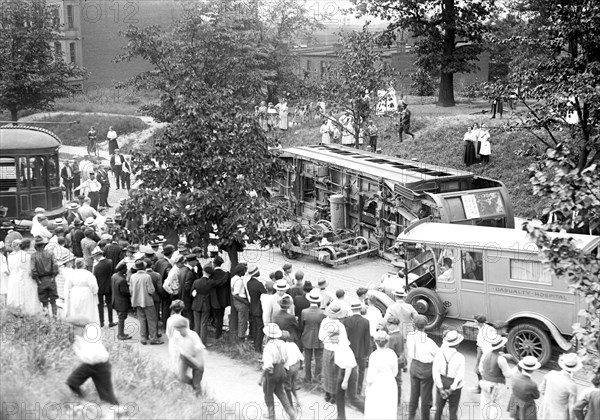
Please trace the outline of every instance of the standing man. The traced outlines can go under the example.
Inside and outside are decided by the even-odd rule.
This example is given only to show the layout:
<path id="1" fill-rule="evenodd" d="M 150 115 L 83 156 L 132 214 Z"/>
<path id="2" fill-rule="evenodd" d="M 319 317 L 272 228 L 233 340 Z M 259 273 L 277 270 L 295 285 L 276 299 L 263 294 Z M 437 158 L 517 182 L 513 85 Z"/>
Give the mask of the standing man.
<path id="1" fill-rule="evenodd" d="M 109 208 L 111 207 L 107 201 L 110 188 L 110 183 L 109 179 L 108 174 L 103 166 L 99 166 L 97 169 L 97 175 L 98 181 L 101 186 L 99 193 L 99 205 Z"/>
<path id="2" fill-rule="evenodd" d="M 377 152 L 377 148 L 378 130 L 373 121 L 373 120 L 369 119 L 368 125 L 367 128 L 367 133 L 369 140 L 369 145 L 371 148 L 372 153 L 373 152 Z"/>
<path id="3" fill-rule="evenodd" d="M 332 294 L 327 289 L 328 285 L 328 281 L 324 278 L 320 278 L 322 279 L 319 279 L 317 284 L 320 291 L 321 297 L 322 295 L 321 305 L 321 309 L 326 309 L 332 301 L 333 299 Z"/>
<path id="4" fill-rule="evenodd" d="M 410 360 L 410 370 L 411 392 L 408 409 L 409 411 L 408 420 L 414 420 L 420 398 L 421 404 L 421 420 L 429 420 L 432 403 L 433 380 L 432 373 L 433 360 L 438 350 L 437 346 L 427 335 L 424 331 L 427 324 L 427 318 L 422 315 L 417 315 L 414 320 L 415 331 L 408 333 L 406 345 L 408 359 Z"/>
<path id="5" fill-rule="evenodd" d="M 318 336 L 321 323 L 326 316 L 319 307 L 322 298 L 318 290 L 314 289 L 305 295 L 310 304 L 309 308 L 302 310 L 299 322 L 302 333 L 301 340 L 304 350 L 305 375 L 303 380 L 309 384 L 313 379 L 318 382 L 321 378 L 323 349 L 323 344 Z M 313 355 L 315 360 L 315 365 L 314 376 L 312 375 L 311 366 Z"/>
<path id="6" fill-rule="evenodd" d="M 290 336 L 290 340 L 300 346 L 301 346 L 300 338 L 301 332 L 298 321 L 294 315 L 289 313 L 288 309 L 292 304 L 291 296 L 287 295 L 279 299 L 278 304 L 281 309 L 273 314 L 273 322 L 277 324 L 282 331 L 287 331 Z"/>
<path id="7" fill-rule="evenodd" d="M 307 294 L 313 290 L 312 284 L 309 280 L 303 283 L 303 294 L 297 294 L 293 299 L 295 316 L 300 320 L 301 316 L 303 310 L 311 306 L 311 302 L 307 298 Z"/>
<path id="8" fill-rule="evenodd" d="M 291 288 L 293 286 L 292 271 L 292 264 L 288 263 L 285 263 L 282 268 L 283 273 L 283 277 Z"/>
<path id="9" fill-rule="evenodd" d="M 44 249 L 47 242 L 43 237 L 36 236 L 34 241 L 35 251 L 31 256 L 31 273 L 32 277 L 36 282 L 38 286 L 38 297 L 44 308 L 49 311 L 51 306 L 52 313 L 55 317 L 57 313 L 56 299 L 58 298 L 57 287 L 55 279 L 59 268 L 53 253 Z"/>
<path id="10" fill-rule="evenodd" d="M 130 287 L 132 298 L 132 305 L 136 310 L 137 315 L 140 325 L 140 341 L 142 345 L 146 345 L 149 337 L 150 345 L 164 344 L 158 337 L 158 332 L 156 328 L 156 324 L 157 316 L 152 295 L 155 291 L 153 286 L 151 277 L 145 272 L 145 263 L 141 260 L 136 260 L 134 267 L 136 272 L 130 276 Z"/>
<path id="11" fill-rule="evenodd" d="M 198 263 L 197 258 L 195 254 L 188 254 L 184 257 L 185 263 L 178 273 L 180 288 L 180 298 L 184 303 L 184 310 L 182 311 L 182 315 L 187 318 L 190 324 L 190 328 L 196 331 L 196 328 L 194 322 L 194 313 L 192 309 L 192 304 L 193 298 L 191 294 L 193 284 L 197 277 L 194 271 L 194 267 L 196 267 Z"/>
<path id="12" fill-rule="evenodd" d="M 260 273 L 256 265 L 252 264 L 248 268 L 247 274 L 249 277 L 246 287 L 248 294 L 248 298 L 250 302 L 250 310 L 251 324 L 252 328 L 251 333 L 254 343 L 255 350 L 260 353 L 262 352 L 262 343 L 264 335 L 263 330 L 263 313 L 261 301 L 261 295 L 267 293 L 264 285 L 259 279 Z"/>
<path id="13" fill-rule="evenodd" d="M 406 371 L 405 339 L 401 333 L 399 327 L 400 321 L 394 317 L 390 317 L 387 324 L 389 340 L 388 341 L 388 348 L 393 350 L 398 358 L 398 372 L 395 379 L 397 384 L 398 394 L 398 406 L 401 406 L 402 401 L 401 397 L 402 373 Z M 372 337 L 374 338 L 374 333 L 372 333 Z"/>
<path id="14" fill-rule="evenodd" d="M 476 338 L 477 352 L 477 356 L 475 366 L 475 371 L 478 378 L 478 382 L 474 393 L 481 393 L 480 382 L 482 378 L 479 368 L 481 360 L 483 354 L 489 352 L 489 339 L 497 337 L 497 329 L 487 322 L 487 317 L 482 314 L 476 314 L 474 318 L 478 328 L 478 333 Z"/>
<path id="15" fill-rule="evenodd" d="M 294 300 L 296 296 L 303 295 L 307 292 L 304 291 L 304 274 L 302 271 L 298 270 L 294 275 L 295 279 L 295 285 L 290 289 L 289 294 L 292 298 Z"/>
<path id="16" fill-rule="evenodd" d="M 211 290 L 211 302 L 214 300 L 218 307 L 215 305 L 212 313 L 216 326 L 215 339 L 221 339 L 222 334 L 225 310 L 228 306 L 231 306 L 231 280 L 230 273 L 222 267 L 224 261 L 222 257 L 217 256 L 213 259 L 212 263 L 214 270 L 212 277 L 214 287 Z"/>
<path id="17" fill-rule="evenodd" d="M 92 228 L 87 227 L 84 231 L 84 237 L 81 241 L 81 247 L 85 266 L 86 270 L 92 272 L 93 265 L 94 259 L 92 253 L 97 246 L 97 242 L 92 239 L 95 234 Z"/>
<path id="18" fill-rule="evenodd" d="M 441 420 L 444 407 L 448 402 L 449 410 L 449 420 L 458 420 L 457 412 L 462 390 L 465 371 L 465 357 L 456 350 L 456 346 L 464 339 L 463 335 L 454 330 L 451 330 L 446 333 L 441 347 L 434 358 L 432 371 L 434 382 L 436 386 L 436 405 L 435 420 Z"/>
<path id="19" fill-rule="evenodd" d="M 191 290 L 191 296 L 193 300 L 191 304 L 191 308 L 193 311 L 194 323 L 195 327 L 194 331 L 198 334 L 203 343 L 206 345 L 208 344 L 208 327 L 211 308 L 210 300 L 212 290 L 214 286 L 214 281 L 211 277 L 214 272 L 212 265 L 206 264 L 203 268 L 204 275 L 194 281 Z M 189 254 L 186 258 L 190 255 L 196 255 L 194 254 Z"/>
<path id="20" fill-rule="evenodd" d="M 96 247 L 91 254 L 96 263 L 93 267 L 93 273 L 96 278 L 98 285 L 98 309 L 100 322 L 100 326 L 104 328 L 104 303 L 106 303 L 108 312 L 109 328 L 116 326 L 117 324 L 113 322 L 112 294 L 111 279 L 113 272 L 113 262 L 104 256 L 104 251 L 98 247 Z"/>
<path id="21" fill-rule="evenodd" d="M 161 283 L 162 287 L 160 288 L 161 292 L 161 320 L 163 325 L 165 327 L 170 314 L 170 306 L 172 302 L 171 293 L 164 288 L 164 285 L 169 273 L 172 268 L 172 265 L 169 260 L 174 252 L 174 246 L 169 244 L 164 247 L 160 257 L 155 264 L 154 269 L 160 276 Z"/>
<path id="22" fill-rule="evenodd" d="M 88 191 L 88 197 L 90 201 L 89 205 L 95 210 L 96 210 L 100 202 L 100 191 L 102 187 L 101 183 L 96 179 L 96 174 L 93 172 L 89 172 L 89 178 L 78 186 L 72 191 L 77 191 L 81 189 Z M 83 205 L 79 210 L 80 216 L 81 214 L 85 221 L 85 218 L 82 213 Z"/>
<path id="23" fill-rule="evenodd" d="M 480 383 L 481 389 L 480 400 L 481 418 L 485 420 L 500 418 L 499 405 L 506 387 L 506 379 L 511 377 L 515 371 L 509 367 L 506 357 L 501 351 L 507 342 L 507 338 L 497 334 L 495 336 L 488 339 L 489 345 L 489 350 L 481 359 L 479 369 L 482 376 Z"/>
<path id="24" fill-rule="evenodd" d="M 358 300 L 349 305 L 352 315 L 342 320 L 346 328 L 349 341 L 357 363 L 357 375 L 353 376 L 357 379 L 356 391 L 358 395 L 361 395 L 363 387 L 366 366 L 368 358 L 371 352 L 371 347 L 370 328 L 369 321 L 361 315 L 362 304 Z"/>
<path id="25" fill-rule="evenodd" d="M 74 178 L 72 165 L 73 161 L 71 160 L 67 160 L 61 171 L 60 175 L 63 181 L 63 184 L 65 188 L 66 194 L 66 200 L 73 200 L 73 180 Z"/>
<path id="26" fill-rule="evenodd" d="M 400 322 L 400 326 L 401 332 L 404 337 L 407 337 L 407 334 L 412 327 L 414 321 L 419 314 L 411 304 L 405 302 L 404 299 L 406 295 L 404 289 L 399 289 L 394 291 L 395 303 L 389 306 L 383 319 L 384 326 L 386 326 L 390 317 L 395 316 Z"/>
<path id="27" fill-rule="evenodd" d="M 561 369 L 560 371 L 553 370 L 545 375 L 539 390 L 543 395 L 541 407 L 540 418 L 544 420 L 558 419 L 562 418 L 566 419 L 575 417 L 573 411 L 577 399 L 578 387 L 572 375 L 584 366 L 576 353 L 567 353 L 561 355 L 558 360 L 558 364 Z"/>
<path id="28" fill-rule="evenodd" d="M 508 409 L 511 417 L 516 420 L 537 420 L 537 408 L 535 400 L 540 397 L 540 393 L 537 384 L 532 380 L 531 376 L 533 372 L 542 366 L 534 356 L 525 356 L 518 364 L 519 371 L 513 377 L 511 382 L 512 388 L 512 393 L 508 405 Z M 557 419 L 560 417 L 554 417 Z"/>
<path id="29" fill-rule="evenodd" d="M 121 188 L 125 188 L 124 182 L 121 177 L 123 163 L 125 162 L 125 158 L 120 154 L 120 149 L 115 149 L 115 153 L 111 156 L 110 163 L 115 179 L 116 188 L 117 190 L 121 187 Z"/>
<path id="30" fill-rule="evenodd" d="M 132 308 L 131 301 L 131 293 L 126 279 L 127 267 L 123 264 L 111 278 L 112 306 L 117 312 L 118 318 L 118 329 L 117 340 L 128 340 L 132 338 L 131 336 L 125 334 L 125 321 Z"/>
<path id="31" fill-rule="evenodd" d="M 400 142 L 404 141 L 403 140 L 403 133 L 410 135 L 414 140 L 414 134 L 410 132 L 411 117 L 411 113 L 408 109 L 408 105 L 404 102 L 402 102 L 401 107 L 400 119 L 399 128 L 399 134 Z"/>

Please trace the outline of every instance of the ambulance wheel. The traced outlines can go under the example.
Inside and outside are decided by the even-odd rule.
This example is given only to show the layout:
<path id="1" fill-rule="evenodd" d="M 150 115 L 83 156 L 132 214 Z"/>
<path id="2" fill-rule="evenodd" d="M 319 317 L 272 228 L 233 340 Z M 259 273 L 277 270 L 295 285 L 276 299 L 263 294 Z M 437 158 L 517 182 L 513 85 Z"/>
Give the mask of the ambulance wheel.
<path id="1" fill-rule="evenodd" d="M 435 291 L 422 287 L 418 287 L 409 291 L 405 298 L 405 302 L 410 303 L 420 315 L 426 316 L 428 320 L 427 326 L 425 328 L 426 331 L 434 330 L 440 327 L 446 315 L 446 311 L 442 301 Z"/>
<path id="2" fill-rule="evenodd" d="M 550 359 L 552 351 L 552 345 L 547 333 L 541 328 L 533 324 L 524 322 L 516 325 L 509 331 L 508 335 L 507 350 L 512 356 L 519 360 L 526 356 L 532 356 L 536 357 L 542 366 L 547 363 Z"/>

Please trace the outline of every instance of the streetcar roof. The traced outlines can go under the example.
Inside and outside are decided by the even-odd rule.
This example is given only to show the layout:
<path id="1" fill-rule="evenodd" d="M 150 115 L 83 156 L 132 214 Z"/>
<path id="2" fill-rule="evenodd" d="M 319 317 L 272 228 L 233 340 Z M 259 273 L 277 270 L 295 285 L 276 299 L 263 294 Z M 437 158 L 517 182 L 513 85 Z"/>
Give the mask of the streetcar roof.
<path id="1" fill-rule="evenodd" d="M 33 150 L 40 149 L 52 149 L 57 148 L 62 145 L 60 140 L 53 132 L 38 127 L 24 126 L 20 125 L 14 126 L 4 126 L 0 127 L 0 146 L 3 154 L 10 154 L 15 151 Z"/>
<path id="2" fill-rule="evenodd" d="M 493 252 L 498 249 L 520 252 L 537 253 L 538 249 L 533 239 L 529 236 L 527 231 L 520 229 L 500 228 L 468 225 L 426 222 L 417 225 L 400 234 L 397 239 L 401 242 L 426 244 L 439 247 L 455 246 L 468 248 L 487 249 Z M 593 250 L 600 244 L 600 236 L 552 232 L 546 232 L 552 238 L 573 238 L 576 242 L 578 248 L 586 252 Z"/>
<path id="3" fill-rule="evenodd" d="M 330 144 L 324 145 L 315 145 L 287 148 L 282 150 L 283 155 L 297 155 L 313 161 L 334 165 L 352 170 L 386 180 L 397 182 L 405 185 L 418 184 L 428 181 L 459 178 L 474 178 L 472 173 L 456 169 L 418 162 L 361 150 L 339 145 Z"/>

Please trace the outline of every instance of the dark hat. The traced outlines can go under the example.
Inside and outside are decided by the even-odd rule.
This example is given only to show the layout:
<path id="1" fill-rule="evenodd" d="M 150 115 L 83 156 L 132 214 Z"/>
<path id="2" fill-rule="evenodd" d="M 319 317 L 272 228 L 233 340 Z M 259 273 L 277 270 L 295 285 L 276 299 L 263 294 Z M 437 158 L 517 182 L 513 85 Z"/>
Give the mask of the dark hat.
<path id="1" fill-rule="evenodd" d="M 94 229 L 88 227 L 84 230 L 84 234 L 85 236 L 89 236 L 93 234 L 94 234 Z"/>
<path id="2" fill-rule="evenodd" d="M 318 287 L 321 289 L 325 289 L 328 285 L 328 281 L 324 278 L 322 278 L 318 280 Z"/>
<path id="3" fill-rule="evenodd" d="M 175 248 L 173 245 L 169 244 L 163 248 L 163 254 L 167 256 L 171 255 L 175 250 Z"/>
<path id="4" fill-rule="evenodd" d="M 135 246 L 131 245 L 129 245 L 128 247 L 127 245 L 126 251 L 129 252 L 135 253 L 136 251 L 136 250 Z"/>
<path id="5" fill-rule="evenodd" d="M 310 292 L 313 288 L 312 283 L 310 281 L 306 281 L 303 286 L 303 290 L 306 292 Z"/>
<path id="6" fill-rule="evenodd" d="M 279 280 L 283 279 L 284 276 L 282 271 L 278 270 L 275 273 L 275 280 Z"/>
<path id="7" fill-rule="evenodd" d="M 189 262 L 190 261 L 196 261 L 197 259 L 197 258 L 196 254 L 190 253 L 185 256 L 185 260 Z"/>
<path id="8" fill-rule="evenodd" d="M 285 295 L 280 299 L 278 301 L 279 306 L 283 309 L 289 308 L 292 304 L 293 303 L 291 298 L 289 295 Z"/>
<path id="9" fill-rule="evenodd" d="M 203 270 L 206 275 L 211 276 L 213 273 L 214 275 L 214 268 L 211 263 L 204 265 Z"/>
<path id="10" fill-rule="evenodd" d="M 146 266 L 146 264 L 143 260 L 139 259 L 141 260 L 136 260 L 135 263 L 134 268 L 137 270 L 145 270 Z"/>
<path id="11" fill-rule="evenodd" d="M 216 256 L 213 260 L 213 262 L 214 264 L 219 266 L 223 264 L 224 262 L 223 258 L 219 256 Z"/>
<path id="12" fill-rule="evenodd" d="M 73 221 L 73 225 L 77 227 L 82 225 L 83 223 L 80 219 L 76 219 Z"/>
<path id="13" fill-rule="evenodd" d="M 288 263 L 285 263 L 282 268 L 284 271 L 290 269 L 292 269 L 292 264 Z"/>
<path id="14" fill-rule="evenodd" d="M 47 243 L 47 240 L 44 238 L 40 236 L 36 236 L 34 240 L 34 244 L 35 246 L 42 245 Z"/>

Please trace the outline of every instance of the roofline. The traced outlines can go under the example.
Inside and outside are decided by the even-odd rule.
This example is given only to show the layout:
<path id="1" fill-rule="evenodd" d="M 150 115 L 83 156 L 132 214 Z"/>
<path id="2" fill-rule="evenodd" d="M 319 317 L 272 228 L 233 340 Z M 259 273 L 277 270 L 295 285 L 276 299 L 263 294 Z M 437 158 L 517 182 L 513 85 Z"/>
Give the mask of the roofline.
<path id="1" fill-rule="evenodd" d="M 16 129 L 24 129 L 28 130 L 41 132 L 49 135 L 59 142 L 59 147 L 63 144 L 59 137 L 54 133 L 50 131 L 40 127 L 23 125 L 3 125 L 5 126 L 0 126 L 0 130 L 5 130 L 5 129 L 9 130 Z M 16 124 L 20 124 L 19 122 L 15 122 Z"/>

